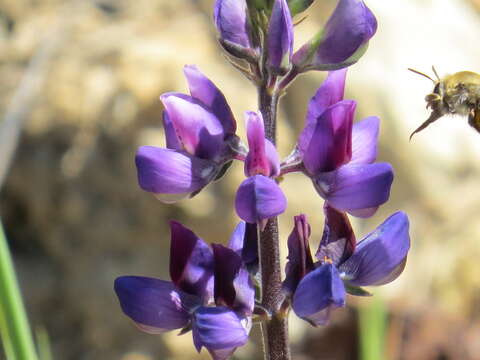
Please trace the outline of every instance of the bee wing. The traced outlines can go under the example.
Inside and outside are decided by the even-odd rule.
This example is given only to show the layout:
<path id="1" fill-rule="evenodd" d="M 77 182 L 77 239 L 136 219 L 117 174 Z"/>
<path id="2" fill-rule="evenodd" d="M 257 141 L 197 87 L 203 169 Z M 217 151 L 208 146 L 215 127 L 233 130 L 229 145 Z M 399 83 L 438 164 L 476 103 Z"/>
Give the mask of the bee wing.
<path id="1" fill-rule="evenodd" d="M 437 120 L 444 115 L 442 112 L 438 111 L 432 111 L 429 118 L 416 129 L 412 132 L 409 138 L 410 141 L 413 136 L 413 135 L 421 131 L 427 127 L 429 125 Z"/>

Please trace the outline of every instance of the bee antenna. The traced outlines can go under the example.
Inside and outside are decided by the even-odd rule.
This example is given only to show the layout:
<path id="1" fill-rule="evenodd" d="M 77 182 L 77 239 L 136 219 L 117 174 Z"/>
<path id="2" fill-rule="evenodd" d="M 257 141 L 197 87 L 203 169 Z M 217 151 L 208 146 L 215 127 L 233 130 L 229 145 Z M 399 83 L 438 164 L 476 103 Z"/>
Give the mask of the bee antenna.
<path id="1" fill-rule="evenodd" d="M 434 83 L 436 83 L 436 81 L 434 80 L 429 76 L 421 72 L 411 68 L 408 68 L 408 70 L 413 72 L 417 74 L 425 77 L 432 81 Z M 436 75 L 436 72 L 435 73 Z M 437 76 L 438 78 L 438 75 Z"/>
<path id="2" fill-rule="evenodd" d="M 432 64 L 432 69 L 435 75 L 438 80 L 439 82 L 440 80 L 440 78 L 434 66 Z"/>

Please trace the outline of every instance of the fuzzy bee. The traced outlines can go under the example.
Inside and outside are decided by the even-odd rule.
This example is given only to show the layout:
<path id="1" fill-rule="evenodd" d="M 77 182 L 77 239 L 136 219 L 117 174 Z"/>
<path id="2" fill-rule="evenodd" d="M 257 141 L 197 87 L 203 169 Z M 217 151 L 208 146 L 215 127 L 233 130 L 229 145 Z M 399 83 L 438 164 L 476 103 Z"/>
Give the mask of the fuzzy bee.
<path id="1" fill-rule="evenodd" d="M 466 116 L 468 117 L 468 123 L 476 130 L 480 133 L 480 75 L 476 73 L 468 71 L 463 71 L 440 78 L 432 65 L 432 69 L 437 79 L 437 81 L 425 74 L 413 69 L 407 69 L 411 71 L 427 78 L 434 83 L 434 88 L 432 93 L 426 95 L 425 100 L 427 103 L 426 109 L 431 108 L 432 111 L 428 119 L 419 126 L 410 136 L 410 140 L 413 135 L 421 131 L 434 122 L 443 116 L 448 114 Z"/>

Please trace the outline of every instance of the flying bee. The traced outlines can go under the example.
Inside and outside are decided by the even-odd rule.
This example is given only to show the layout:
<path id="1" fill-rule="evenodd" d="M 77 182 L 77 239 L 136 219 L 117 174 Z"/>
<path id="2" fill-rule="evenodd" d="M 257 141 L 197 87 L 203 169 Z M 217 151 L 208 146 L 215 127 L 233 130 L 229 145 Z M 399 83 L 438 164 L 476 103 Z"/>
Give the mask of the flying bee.
<path id="1" fill-rule="evenodd" d="M 434 83 L 434 88 L 432 93 L 426 95 L 425 100 L 427 103 L 426 107 L 431 109 L 432 111 L 428 119 L 419 126 L 410 136 L 410 140 L 413 135 L 423 130 L 429 125 L 445 115 L 450 114 L 455 115 L 468 116 L 468 123 L 476 130 L 480 133 L 480 75 L 476 73 L 468 71 L 463 71 L 440 78 L 432 65 L 432 69 L 436 77 L 436 80 L 425 74 L 411 68 L 407 69 L 427 78 Z"/>

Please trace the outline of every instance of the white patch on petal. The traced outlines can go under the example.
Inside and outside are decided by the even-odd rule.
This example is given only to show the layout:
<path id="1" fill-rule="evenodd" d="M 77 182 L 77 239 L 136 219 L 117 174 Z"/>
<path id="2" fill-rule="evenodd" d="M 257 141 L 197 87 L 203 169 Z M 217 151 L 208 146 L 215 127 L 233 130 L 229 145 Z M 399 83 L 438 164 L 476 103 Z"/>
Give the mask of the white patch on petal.
<path id="1" fill-rule="evenodd" d="M 188 197 L 190 193 L 170 194 L 165 194 L 157 193 L 153 195 L 162 202 L 167 204 L 171 204 L 179 201 Z"/>

